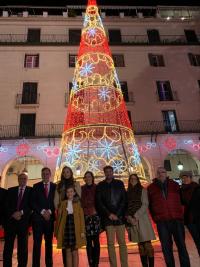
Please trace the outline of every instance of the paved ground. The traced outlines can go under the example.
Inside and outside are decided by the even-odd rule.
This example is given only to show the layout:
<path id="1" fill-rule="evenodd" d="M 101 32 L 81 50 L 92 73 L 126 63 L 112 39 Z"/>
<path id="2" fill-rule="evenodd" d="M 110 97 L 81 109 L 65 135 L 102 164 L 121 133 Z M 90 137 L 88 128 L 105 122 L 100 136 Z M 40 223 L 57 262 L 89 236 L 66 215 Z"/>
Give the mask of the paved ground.
<path id="1" fill-rule="evenodd" d="M 186 238 L 187 246 L 191 262 L 191 267 L 200 267 L 200 261 L 199 257 L 193 242 L 189 234 L 187 232 L 186 234 Z M 141 265 L 137 248 L 137 246 L 128 246 L 128 252 L 129 266 L 132 267 L 141 267 Z M 155 242 L 154 244 L 155 252 L 155 267 L 163 267 L 165 266 L 162 253 L 159 242 Z M 104 246 L 102 249 L 101 247 L 100 267 L 109 267 L 108 255 L 107 250 Z M 54 250 L 54 266 L 58 267 L 62 267 L 61 256 L 60 250 L 57 250 L 55 245 Z M 86 253 L 85 249 L 81 249 L 79 253 L 80 257 L 80 266 L 83 267 L 88 267 Z M 31 267 L 32 247 L 32 238 L 30 235 L 29 242 L 29 262 L 28 267 Z M 44 245 L 43 243 L 42 252 L 41 267 L 45 267 L 44 260 Z M 17 267 L 16 254 L 16 249 L 14 250 L 13 261 L 13 267 Z M 174 249 L 174 253 L 176 260 L 176 266 L 180 266 L 179 264 L 177 251 L 175 247 Z M 2 251 L 3 246 L 3 242 L 0 242 L 0 251 Z M 119 255 L 118 250 L 117 248 L 118 261 L 119 263 Z M 104 243 L 105 241 L 103 235 L 102 238 L 102 242 Z M 2 267 L 2 260 L 0 263 L 0 267 Z M 117 265 L 120 266 L 120 264 Z"/>

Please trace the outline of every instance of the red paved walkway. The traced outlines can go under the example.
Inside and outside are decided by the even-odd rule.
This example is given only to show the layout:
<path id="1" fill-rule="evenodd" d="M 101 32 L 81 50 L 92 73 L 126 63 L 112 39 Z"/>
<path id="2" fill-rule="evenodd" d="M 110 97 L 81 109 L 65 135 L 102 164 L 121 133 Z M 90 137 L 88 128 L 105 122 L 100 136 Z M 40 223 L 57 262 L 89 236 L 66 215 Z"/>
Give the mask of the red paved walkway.
<path id="1" fill-rule="evenodd" d="M 187 246 L 191 262 L 191 267 L 200 267 L 200 260 L 197 252 L 193 242 L 189 234 L 187 232 L 186 234 Z M 128 251 L 129 267 L 141 267 L 141 265 L 138 253 L 137 246 L 129 246 Z M 159 242 L 158 242 L 154 244 L 155 250 L 155 267 L 165 267 L 164 261 Z M 106 248 L 102 248 L 101 251 L 100 266 L 98 267 L 109 267 L 108 255 L 107 250 Z M 58 267 L 62 267 L 60 250 L 55 249 L 54 247 L 54 266 Z M 80 267 L 88 267 L 86 253 L 85 249 L 81 249 L 79 255 L 80 253 Z M 28 267 L 31 267 L 32 245 L 32 237 L 30 237 L 29 242 L 29 262 Z M 13 262 L 13 267 L 17 267 L 16 258 L 16 250 L 14 251 Z M 45 267 L 44 260 L 44 251 L 42 248 L 42 252 L 41 267 Z M 180 266 L 179 264 L 176 247 L 174 252 L 176 260 L 176 266 Z M 2 251 L 3 243 L 4 242 L 0 242 L 0 251 Z M 118 260 L 119 260 L 118 248 L 117 250 Z M 2 267 L 2 262 L 0 262 L 0 267 Z M 120 264 L 117 265 L 120 266 Z"/>

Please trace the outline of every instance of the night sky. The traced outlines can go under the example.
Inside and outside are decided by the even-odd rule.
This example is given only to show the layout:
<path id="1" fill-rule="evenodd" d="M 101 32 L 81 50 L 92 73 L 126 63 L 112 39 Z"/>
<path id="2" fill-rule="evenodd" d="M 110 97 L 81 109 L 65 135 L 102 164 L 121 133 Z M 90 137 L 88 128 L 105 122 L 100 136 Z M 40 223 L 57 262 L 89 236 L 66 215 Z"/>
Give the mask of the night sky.
<path id="1" fill-rule="evenodd" d="M 160 5 L 193 5 L 200 6 L 200 0 L 167 0 L 145 0 L 147 1 L 141 0 L 97 0 L 98 4 L 101 5 L 128 5 L 137 6 L 142 5 L 140 6 Z M 35 5 L 44 6 L 64 6 L 72 4 L 73 5 L 85 5 L 87 1 L 88 0 L 36 0 L 0 0 L 0 6 L 7 5 L 32 5 L 37 6 Z"/>

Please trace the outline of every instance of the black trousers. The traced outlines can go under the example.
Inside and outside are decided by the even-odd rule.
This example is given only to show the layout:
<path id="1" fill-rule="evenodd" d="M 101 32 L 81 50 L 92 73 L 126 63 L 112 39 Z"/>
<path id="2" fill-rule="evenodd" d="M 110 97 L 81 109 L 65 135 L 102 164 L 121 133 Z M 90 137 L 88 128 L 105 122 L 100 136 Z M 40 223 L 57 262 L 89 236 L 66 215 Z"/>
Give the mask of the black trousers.
<path id="1" fill-rule="evenodd" d="M 188 229 L 193 239 L 195 244 L 198 251 L 199 257 L 200 255 L 200 222 L 198 226 L 198 223 L 189 223 L 191 224 L 187 224 L 186 226 Z"/>
<path id="2" fill-rule="evenodd" d="M 99 235 L 96 235 L 92 236 L 87 236 L 87 247 L 86 245 L 87 254 L 89 265 L 91 267 L 97 267 L 99 263 L 100 252 L 100 248 Z"/>
<path id="3" fill-rule="evenodd" d="M 184 224 L 180 221 L 176 220 L 172 220 L 170 221 L 158 222 L 157 225 L 158 233 L 161 244 L 164 257 L 167 267 L 175 267 L 175 262 L 173 252 L 173 242 L 172 237 L 173 237 L 177 247 L 179 256 L 180 264 L 181 267 L 190 267 L 190 262 L 188 254 L 185 243 L 185 235 Z"/>
<path id="4" fill-rule="evenodd" d="M 40 267 L 41 249 L 42 238 L 44 235 L 45 245 L 45 261 L 46 267 L 53 267 L 52 245 L 53 235 L 54 225 L 52 220 L 47 222 L 43 220 L 40 221 L 34 221 L 32 225 L 33 227 L 33 250 L 32 267 Z"/>
<path id="5" fill-rule="evenodd" d="M 5 241 L 3 255 L 3 267 L 12 267 L 12 259 L 14 244 L 15 239 L 17 236 L 17 251 L 18 267 L 25 267 L 27 266 L 28 258 L 28 224 L 24 224 L 13 220 L 11 224 L 10 222 L 5 228 Z"/>

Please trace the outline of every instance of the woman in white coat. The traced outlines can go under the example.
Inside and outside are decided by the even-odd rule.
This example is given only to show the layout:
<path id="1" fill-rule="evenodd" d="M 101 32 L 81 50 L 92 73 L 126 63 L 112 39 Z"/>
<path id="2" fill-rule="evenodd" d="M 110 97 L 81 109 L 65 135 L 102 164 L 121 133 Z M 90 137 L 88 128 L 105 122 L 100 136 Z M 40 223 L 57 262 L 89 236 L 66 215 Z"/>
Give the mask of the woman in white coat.
<path id="1" fill-rule="evenodd" d="M 148 199 L 147 190 L 141 185 L 139 177 L 135 174 L 131 174 L 129 178 L 128 184 L 127 197 L 128 204 L 127 209 L 127 218 L 128 226 L 129 240 L 133 242 L 137 242 L 138 244 L 141 261 L 143 267 L 154 267 L 154 250 L 150 240 L 155 240 L 155 235 L 151 223 L 148 213 Z"/>

